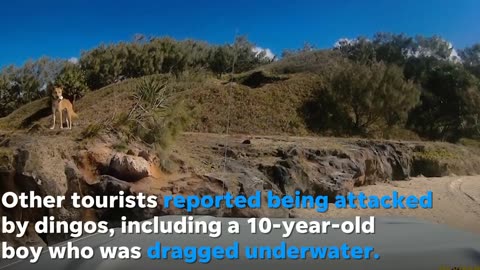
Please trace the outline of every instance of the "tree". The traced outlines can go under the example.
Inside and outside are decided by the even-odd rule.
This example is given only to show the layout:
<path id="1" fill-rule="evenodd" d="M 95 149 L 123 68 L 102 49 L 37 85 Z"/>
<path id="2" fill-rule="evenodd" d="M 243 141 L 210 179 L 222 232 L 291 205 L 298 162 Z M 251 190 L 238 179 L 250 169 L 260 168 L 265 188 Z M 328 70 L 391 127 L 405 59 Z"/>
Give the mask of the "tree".
<path id="1" fill-rule="evenodd" d="M 345 57 L 349 59 L 360 63 L 367 64 L 372 62 L 376 60 L 376 53 L 374 44 L 371 41 L 364 37 L 359 37 L 352 40 L 346 39 L 342 39 L 338 41 L 335 45 L 334 50 L 338 50 Z"/>
<path id="2" fill-rule="evenodd" d="M 464 50 L 460 51 L 460 56 L 466 69 L 468 70 L 478 78 L 480 78 L 480 43 L 477 43 L 470 47 L 465 48 Z"/>
<path id="3" fill-rule="evenodd" d="M 399 34 L 385 33 L 380 32 L 375 34 L 372 43 L 375 48 L 375 52 L 376 60 L 385 62 L 391 64 L 395 64 L 399 66 L 403 66 L 407 58 L 407 54 L 413 49 L 414 45 L 414 40 L 410 37 L 403 34 Z"/>
<path id="4" fill-rule="evenodd" d="M 266 57 L 265 56 L 265 52 L 258 54 L 254 51 L 255 45 L 248 40 L 246 36 L 240 36 L 236 38 L 234 43 L 232 47 L 234 51 L 235 61 L 235 72 L 239 73 L 251 70 L 255 68 L 264 64 L 270 63 L 272 60 Z"/>
<path id="5" fill-rule="evenodd" d="M 7 115 L 13 111 L 17 106 L 17 99 L 15 94 L 13 91 L 13 89 L 11 81 L 4 75 L 0 75 L 0 117 L 6 116 Z"/>
<path id="6" fill-rule="evenodd" d="M 404 79 L 402 69 L 396 66 L 375 62 L 367 65 L 356 63 L 349 63 L 337 74 L 333 77 L 330 92 L 333 102 L 337 104 L 337 108 L 342 115 L 346 115 L 349 119 L 348 120 L 352 125 L 353 132 L 366 134 L 373 125 L 383 122 L 390 126 L 401 123 L 407 119 L 408 111 L 418 104 L 420 92 L 417 86 L 411 82 Z"/>
<path id="7" fill-rule="evenodd" d="M 81 68 L 84 70 L 88 86 L 92 89 L 97 89 L 115 82 L 120 78 L 123 66 L 121 64 L 127 62 L 117 56 L 116 45 L 100 45 L 100 46 L 90 51 L 82 52 L 80 60 Z"/>
<path id="8" fill-rule="evenodd" d="M 282 58 L 289 57 L 301 54 L 303 54 L 314 51 L 316 50 L 315 46 L 309 42 L 304 42 L 303 47 L 300 49 L 290 50 L 292 49 L 287 49 L 283 50 L 282 54 Z"/>
<path id="9" fill-rule="evenodd" d="M 442 62 L 435 67 L 426 71 L 422 83 L 421 105 L 414 109 L 411 113 L 408 121 L 411 128 L 421 135 L 431 139 L 438 139 L 442 140 L 455 141 L 462 137 L 471 137 L 476 135 L 479 121 L 480 111 L 480 96 L 479 81 L 460 65 L 446 62 Z"/>
<path id="10" fill-rule="evenodd" d="M 211 50 L 209 58 L 209 68 L 215 73 L 219 75 L 226 73 L 232 72 L 232 68 L 234 68 L 235 73 L 239 73 L 251 70 L 257 67 L 271 62 L 272 60 L 265 56 L 265 51 L 259 52 L 255 50 L 255 45 L 249 41 L 245 36 L 238 36 L 233 45 L 228 44 L 215 47 Z"/>
<path id="11" fill-rule="evenodd" d="M 443 60 L 447 61 L 449 60 L 453 50 L 452 44 L 439 36 L 426 37 L 419 35 L 415 37 L 414 47 L 411 53 L 412 56 L 419 57 L 432 57 L 439 60 Z"/>
<path id="12" fill-rule="evenodd" d="M 433 58 L 437 60 L 454 62 L 459 60 L 455 55 L 453 45 L 449 42 L 439 36 L 426 37 L 418 35 L 414 38 L 401 34 L 385 33 L 381 32 L 375 34 L 372 41 L 363 36 L 352 40 L 348 39 L 340 39 L 335 45 L 334 49 L 340 51 L 344 57 L 362 63 L 369 63 L 374 61 L 403 66 L 408 59 L 415 58 Z"/>
<path id="13" fill-rule="evenodd" d="M 221 75 L 226 73 L 231 72 L 233 63 L 234 61 L 234 52 L 232 48 L 228 45 L 224 45 L 226 46 L 219 46 L 212 49 L 211 54 L 209 60 L 209 68 L 215 73 L 221 76 Z"/>
<path id="14" fill-rule="evenodd" d="M 88 89 L 84 72 L 78 64 L 69 63 L 65 66 L 56 79 L 55 84 L 60 86 L 63 88 L 65 96 L 70 97 L 74 100 L 83 96 Z"/>

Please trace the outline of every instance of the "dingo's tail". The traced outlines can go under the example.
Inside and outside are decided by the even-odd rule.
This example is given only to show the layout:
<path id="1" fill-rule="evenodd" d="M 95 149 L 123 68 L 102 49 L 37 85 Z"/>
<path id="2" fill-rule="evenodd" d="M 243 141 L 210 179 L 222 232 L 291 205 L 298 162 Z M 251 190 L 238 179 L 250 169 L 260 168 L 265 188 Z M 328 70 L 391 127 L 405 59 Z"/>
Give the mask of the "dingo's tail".
<path id="1" fill-rule="evenodd" d="M 75 111 L 74 113 L 73 108 L 70 113 L 73 119 L 74 118 L 78 118 L 79 116 Z"/>

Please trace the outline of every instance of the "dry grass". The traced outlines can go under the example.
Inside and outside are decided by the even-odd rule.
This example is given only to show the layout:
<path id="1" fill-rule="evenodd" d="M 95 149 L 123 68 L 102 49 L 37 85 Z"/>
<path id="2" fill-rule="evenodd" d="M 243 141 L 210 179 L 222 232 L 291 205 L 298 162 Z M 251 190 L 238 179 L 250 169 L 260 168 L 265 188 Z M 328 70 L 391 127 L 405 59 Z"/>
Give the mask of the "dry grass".
<path id="1" fill-rule="evenodd" d="M 14 154 L 12 150 L 10 148 L 0 147 L 0 171 L 8 171 L 12 169 L 13 160 L 14 158 Z"/>
<path id="2" fill-rule="evenodd" d="M 424 142 L 420 145 L 423 145 L 422 149 L 418 150 L 414 153 L 414 159 L 416 166 L 421 166 L 423 171 L 430 173 L 424 176 L 445 176 L 451 174 L 451 173 L 459 175 L 468 175 L 477 174 L 480 166 L 480 152 L 478 148 L 459 144 L 454 144 L 443 142 Z"/>
<path id="3" fill-rule="evenodd" d="M 201 80 L 189 80 L 188 78 L 170 79 L 170 85 L 178 92 L 182 92 L 179 98 L 183 100 L 188 110 L 193 111 L 193 120 L 187 131 L 224 133 L 229 122 L 231 133 L 305 135 L 309 133 L 308 129 L 299 110 L 307 99 L 309 99 L 322 80 L 321 76 L 310 74 L 292 74 L 287 77 L 283 76 L 281 80 L 272 82 L 256 88 L 252 88 L 236 83 L 229 84 L 227 80 L 220 80 L 212 78 L 205 78 Z M 83 132 L 90 134 L 91 124 L 101 123 L 106 126 L 118 124 L 124 114 L 129 112 L 134 104 L 133 95 L 136 87 L 143 78 L 129 80 L 88 93 L 81 99 L 75 102 L 74 108 L 80 117 L 74 123 L 73 134 L 79 135 Z M 21 128 L 21 123 L 30 116 L 45 108 L 48 110 L 48 99 L 43 99 L 24 106 L 7 117 L 0 119 L 0 127 L 6 126 L 16 129 Z M 51 124 L 51 111 L 37 119 L 32 119 L 31 124 L 36 123 L 47 129 Z"/>
<path id="4" fill-rule="evenodd" d="M 418 153 L 417 156 L 418 158 L 435 161 L 441 160 L 443 160 L 441 161 L 458 159 L 459 158 L 458 153 L 453 152 L 452 149 L 447 149 L 443 147 L 434 147 L 436 148 L 431 148 L 424 151 Z"/>
<path id="5" fill-rule="evenodd" d="M 291 75 L 289 79 L 267 84 L 261 87 L 253 88 L 236 83 L 224 84 L 218 81 L 211 80 L 201 86 L 188 90 L 187 102 L 195 109 L 195 120 L 190 131 L 224 133 L 229 121 L 230 132 L 248 134 L 276 134 L 305 135 L 309 133 L 299 110 L 304 103 L 316 88 L 321 78 L 315 75 L 303 74 Z"/>
<path id="6" fill-rule="evenodd" d="M 91 124 L 96 124 L 101 123 L 106 125 L 112 121 L 116 115 L 126 110 L 132 106 L 131 94 L 133 88 L 137 80 L 131 80 L 125 82 L 108 86 L 99 90 L 87 93 L 82 99 L 78 100 L 74 103 L 74 109 L 80 117 L 73 122 L 73 130 L 68 132 L 77 135 L 85 131 L 92 128 Z M 49 98 L 44 98 L 25 105 L 6 117 L 0 119 L 0 128 L 8 130 L 17 129 L 27 129 L 33 125 L 39 125 L 45 129 L 45 132 L 50 132 L 47 127 L 51 126 L 51 112 Z"/>
<path id="7" fill-rule="evenodd" d="M 33 118 L 36 114 L 40 114 L 42 111 L 49 110 L 45 113 L 51 112 L 49 98 L 43 98 L 38 100 L 34 101 L 23 106 L 13 112 L 7 116 L 0 119 L 0 129 L 10 130 L 11 129 L 17 129 L 22 127 L 26 122 L 29 118 Z"/>
<path id="8" fill-rule="evenodd" d="M 276 75 L 275 71 L 281 70 L 284 63 L 274 63 L 256 71 L 262 72 L 260 79 L 266 78 L 267 82 L 262 84 L 258 87 L 251 87 L 240 84 L 253 72 L 237 75 L 235 83 L 228 83 L 229 78 L 219 79 L 213 78 L 203 74 L 188 74 L 175 78 L 164 75 L 153 75 L 148 77 L 164 78 L 168 80 L 169 85 L 186 106 L 185 110 L 193 113 L 192 120 L 186 130 L 192 132 L 225 133 L 228 125 L 230 134 L 287 135 L 299 136 L 314 135 L 306 121 L 302 111 L 304 104 L 315 98 L 319 91 L 326 83 L 326 75 L 320 71 L 316 73 L 307 72 L 303 73 Z M 95 91 L 89 92 L 81 99 L 75 102 L 74 107 L 79 116 L 69 134 L 79 138 L 94 137 L 103 130 L 117 130 L 124 125 L 128 115 L 135 103 L 134 97 L 135 89 L 144 78 L 138 78 L 111 85 Z M 52 132 L 48 128 L 51 124 L 51 114 L 48 98 L 44 98 L 23 106 L 8 116 L 0 119 L 0 130 L 9 130 L 28 129 L 33 126 L 37 127 L 37 133 L 47 133 Z M 375 138 L 384 139 L 419 140 L 415 134 L 404 129 L 399 128 L 386 130 Z M 471 141 L 462 141 L 463 145 L 480 150 L 476 143 Z M 306 63 L 309 69 L 320 68 L 315 61 Z M 315 56 L 329 60 L 329 54 L 323 53 Z"/>

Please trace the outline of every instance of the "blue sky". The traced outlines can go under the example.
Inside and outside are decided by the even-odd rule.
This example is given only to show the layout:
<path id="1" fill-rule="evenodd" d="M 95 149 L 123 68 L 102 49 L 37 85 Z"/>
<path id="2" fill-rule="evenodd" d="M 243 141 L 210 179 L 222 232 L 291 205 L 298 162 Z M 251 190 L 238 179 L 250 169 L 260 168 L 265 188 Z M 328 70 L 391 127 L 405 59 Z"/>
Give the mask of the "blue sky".
<path id="1" fill-rule="evenodd" d="M 2 2 L 0 9 L 0 24 L 2 28 L 0 39 L 0 67 L 10 64 L 21 65 L 28 59 L 34 59 L 44 56 L 64 58 L 79 57 L 81 51 L 93 48 L 99 44 L 131 39 L 137 33 L 162 36 L 167 35 L 179 39 L 192 38 L 219 44 L 230 42 L 234 39 L 235 33 L 247 35 L 249 39 L 261 47 L 270 49 L 278 55 L 286 48 L 300 48 L 305 42 L 309 42 L 320 48 L 331 47 L 336 40 L 343 37 L 352 38 L 360 35 L 369 36 L 379 31 L 385 31 L 398 33 L 431 35 L 438 34 L 452 42 L 456 48 L 463 48 L 480 41 L 480 1 L 474 0 L 447 1 L 443 0 L 412 0 L 382 1 L 378 0 L 286 1 L 282 0 L 270 1 L 253 0 L 195 1 L 150 1 L 144 0 L 126 1 L 122 0 L 112 1 L 77 0 L 65 1 L 34 1 L 19 0 Z"/>

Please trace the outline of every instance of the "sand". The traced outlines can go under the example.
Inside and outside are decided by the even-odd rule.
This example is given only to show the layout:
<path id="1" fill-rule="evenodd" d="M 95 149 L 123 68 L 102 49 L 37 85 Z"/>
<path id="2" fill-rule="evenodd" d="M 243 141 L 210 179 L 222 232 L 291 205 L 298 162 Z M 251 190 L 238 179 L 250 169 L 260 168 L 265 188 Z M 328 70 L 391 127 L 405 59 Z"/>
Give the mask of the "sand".
<path id="1" fill-rule="evenodd" d="M 432 209 L 338 209 L 333 206 L 329 208 L 328 212 L 319 214 L 313 210 L 297 210 L 300 216 L 309 218 L 328 217 L 335 218 L 339 217 L 343 218 L 355 216 L 393 216 L 412 217 L 441 224 L 445 224 L 453 228 L 460 229 L 476 233 L 480 233 L 480 176 L 451 176 L 447 177 L 431 178 L 419 177 L 413 178 L 409 181 L 397 181 L 389 183 L 381 183 L 374 185 L 355 188 L 354 193 L 363 192 L 367 195 L 376 195 L 378 196 L 389 195 L 396 189 L 401 195 L 411 195 L 422 196 L 428 191 L 433 191 L 433 205 Z"/>

